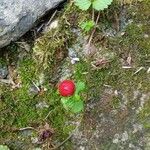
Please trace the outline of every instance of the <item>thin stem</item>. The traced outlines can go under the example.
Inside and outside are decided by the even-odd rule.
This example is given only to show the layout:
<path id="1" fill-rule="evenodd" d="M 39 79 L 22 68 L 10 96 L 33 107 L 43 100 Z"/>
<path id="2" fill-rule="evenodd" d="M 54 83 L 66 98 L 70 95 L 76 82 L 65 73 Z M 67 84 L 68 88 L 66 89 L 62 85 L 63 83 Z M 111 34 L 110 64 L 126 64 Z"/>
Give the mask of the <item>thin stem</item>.
<path id="1" fill-rule="evenodd" d="M 98 12 L 98 14 L 95 24 L 95 26 L 89 38 L 88 44 L 90 45 L 91 42 L 93 37 L 96 30 L 96 27 L 98 23 L 100 16 L 100 12 Z"/>
<path id="2" fill-rule="evenodd" d="M 79 128 L 79 124 L 80 125 L 83 118 L 83 116 L 81 116 L 81 120 L 80 118 L 79 123 L 72 132 L 73 133 L 69 133 L 71 134 L 63 141 L 58 145 L 50 149 L 51 150 L 55 150 L 59 148 L 70 139 L 77 130 Z"/>
<path id="3" fill-rule="evenodd" d="M 93 8 L 92 11 L 92 19 L 94 23 L 95 17 L 95 13 Z"/>

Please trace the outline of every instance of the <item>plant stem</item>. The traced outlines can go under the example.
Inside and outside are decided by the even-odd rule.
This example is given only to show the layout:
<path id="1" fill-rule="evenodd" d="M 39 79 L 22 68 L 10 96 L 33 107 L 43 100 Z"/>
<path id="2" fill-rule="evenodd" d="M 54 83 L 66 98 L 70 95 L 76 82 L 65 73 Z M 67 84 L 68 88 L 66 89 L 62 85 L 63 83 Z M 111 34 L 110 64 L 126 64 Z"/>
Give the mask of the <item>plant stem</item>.
<path id="1" fill-rule="evenodd" d="M 95 13 L 93 8 L 92 11 L 92 19 L 94 23 L 95 17 Z"/>
<path id="2" fill-rule="evenodd" d="M 96 19 L 95 26 L 89 38 L 88 44 L 90 45 L 91 42 L 93 37 L 96 30 L 96 27 L 99 20 L 100 15 L 100 11 L 99 11 Z"/>

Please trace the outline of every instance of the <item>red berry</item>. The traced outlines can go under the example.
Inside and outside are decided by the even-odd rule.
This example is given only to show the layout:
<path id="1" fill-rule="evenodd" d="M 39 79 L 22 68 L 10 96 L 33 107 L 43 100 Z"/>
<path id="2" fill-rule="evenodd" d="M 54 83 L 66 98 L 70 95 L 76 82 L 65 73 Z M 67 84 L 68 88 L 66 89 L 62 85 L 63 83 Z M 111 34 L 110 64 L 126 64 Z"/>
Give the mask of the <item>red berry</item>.
<path id="1" fill-rule="evenodd" d="M 60 95 L 65 97 L 70 96 L 72 96 L 74 94 L 75 90 L 75 85 L 73 81 L 71 80 L 65 80 L 60 83 L 58 88 L 59 90 Z"/>

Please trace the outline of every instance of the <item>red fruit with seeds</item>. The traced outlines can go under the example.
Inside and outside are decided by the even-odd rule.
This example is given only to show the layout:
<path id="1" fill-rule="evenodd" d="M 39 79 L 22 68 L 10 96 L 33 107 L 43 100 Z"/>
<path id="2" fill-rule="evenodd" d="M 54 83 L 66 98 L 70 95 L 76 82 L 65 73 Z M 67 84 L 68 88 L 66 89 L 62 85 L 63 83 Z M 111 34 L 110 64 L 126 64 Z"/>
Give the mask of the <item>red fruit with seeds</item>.
<path id="1" fill-rule="evenodd" d="M 72 96 L 74 94 L 75 90 L 75 85 L 73 81 L 71 80 L 65 80 L 60 83 L 58 88 L 59 90 L 60 95 L 65 97 Z"/>

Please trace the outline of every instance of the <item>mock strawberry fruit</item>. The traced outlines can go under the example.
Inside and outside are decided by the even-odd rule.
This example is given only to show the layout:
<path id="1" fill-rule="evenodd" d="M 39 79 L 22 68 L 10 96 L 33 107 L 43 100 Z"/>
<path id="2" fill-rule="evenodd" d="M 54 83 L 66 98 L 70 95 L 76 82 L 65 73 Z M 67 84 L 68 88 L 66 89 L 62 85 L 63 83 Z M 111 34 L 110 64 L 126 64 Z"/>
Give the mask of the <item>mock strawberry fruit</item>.
<path id="1" fill-rule="evenodd" d="M 65 97 L 72 96 L 74 94 L 75 90 L 75 83 L 71 80 L 65 80 L 60 83 L 58 88 L 60 95 Z"/>

